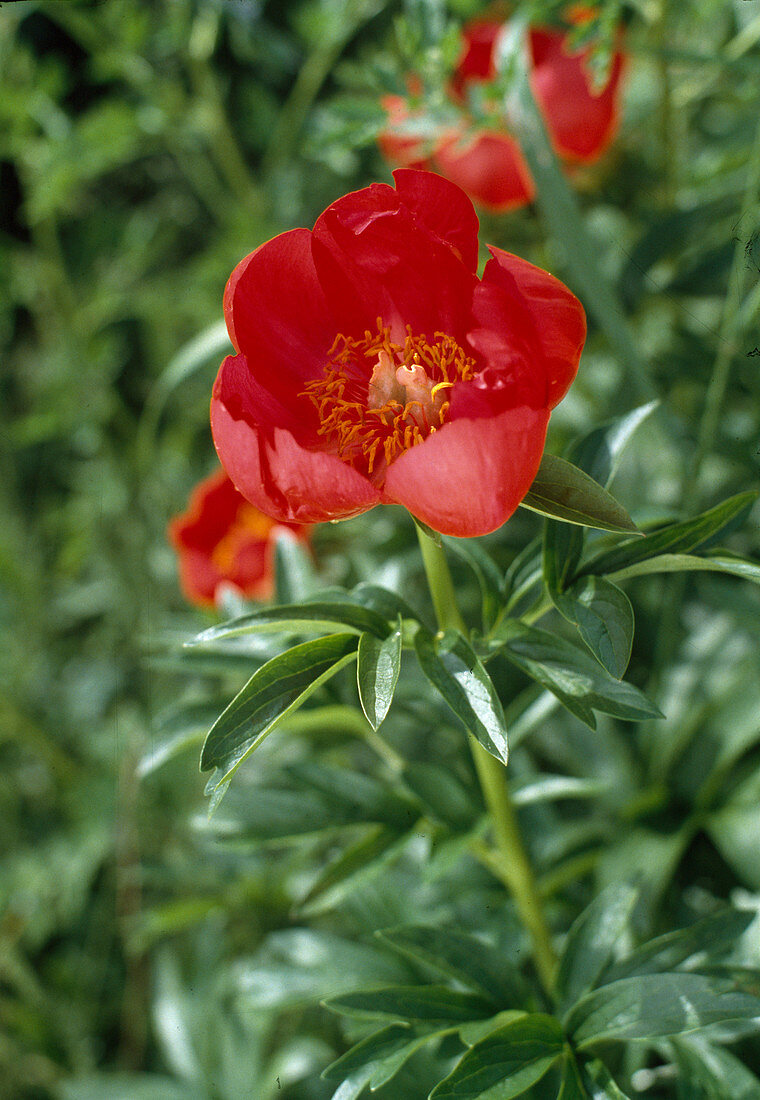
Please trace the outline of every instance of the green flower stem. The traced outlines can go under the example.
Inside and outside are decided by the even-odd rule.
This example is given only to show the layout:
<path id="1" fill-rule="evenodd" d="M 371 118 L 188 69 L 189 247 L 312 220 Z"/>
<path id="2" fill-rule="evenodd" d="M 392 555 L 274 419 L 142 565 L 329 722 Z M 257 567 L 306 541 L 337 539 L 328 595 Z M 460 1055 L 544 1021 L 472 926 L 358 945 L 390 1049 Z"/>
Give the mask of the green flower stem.
<path id="1" fill-rule="evenodd" d="M 470 745 L 485 802 L 490 814 L 496 850 L 482 847 L 478 854 L 509 890 L 522 920 L 532 939 L 534 960 L 542 983 L 547 993 L 551 991 L 556 960 L 549 929 L 544 915 L 539 888 L 522 839 L 514 807 L 510 796 L 504 767 L 471 736 Z M 418 529 L 419 540 L 428 583 L 439 627 L 464 632 L 465 626 L 457 605 L 454 587 L 443 549 L 435 544 L 425 533 Z"/>

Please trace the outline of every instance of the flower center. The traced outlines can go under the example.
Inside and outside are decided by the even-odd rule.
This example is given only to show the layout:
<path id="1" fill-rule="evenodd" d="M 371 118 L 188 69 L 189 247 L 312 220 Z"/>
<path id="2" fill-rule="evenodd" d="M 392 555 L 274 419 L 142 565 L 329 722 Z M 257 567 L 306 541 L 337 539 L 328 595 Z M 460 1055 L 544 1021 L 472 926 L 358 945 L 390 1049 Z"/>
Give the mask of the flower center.
<path id="1" fill-rule="evenodd" d="M 323 377 L 309 382 L 304 391 L 319 412 L 320 426 L 318 431 L 335 450 L 339 457 L 376 481 L 381 481 L 388 466 L 410 447 L 420 443 L 447 422 L 450 406 L 449 391 L 456 382 L 471 379 L 475 372 L 475 363 L 453 338 L 438 331 L 431 342 L 425 335 L 415 336 L 408 325 L 403 345 L 391 341 L 389 328 L 378 317 L 376 334 L 366 330 L 363 338 L 355 339 L 338 333 L 329 352 Z"/>

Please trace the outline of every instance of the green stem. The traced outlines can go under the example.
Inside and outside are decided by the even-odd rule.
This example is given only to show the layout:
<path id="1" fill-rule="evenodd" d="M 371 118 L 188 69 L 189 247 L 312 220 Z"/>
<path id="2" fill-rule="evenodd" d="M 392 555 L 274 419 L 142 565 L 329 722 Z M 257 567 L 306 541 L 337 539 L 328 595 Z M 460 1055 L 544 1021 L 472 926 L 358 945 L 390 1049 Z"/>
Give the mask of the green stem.
<path id="1" fill-rule="evenodd" d="M 490 814 L 496 849 L 481 852 L 482 859 L 509 889 L 524 925 L 531 937 L 535 964 L 546 994 L 551 992 L 556 959 L 548 926 L 544 915 L 539 888 L 524 845 L 502 764 L 482 747 L 475 738 L 470 737 L 470 746 L 485 802 Z M 441 629 L 466 630 L 457 605 L 454 587 L 443 549 L 435 544 L 425 533 L 418 529 L 421 552 L 438 624 Z"/>

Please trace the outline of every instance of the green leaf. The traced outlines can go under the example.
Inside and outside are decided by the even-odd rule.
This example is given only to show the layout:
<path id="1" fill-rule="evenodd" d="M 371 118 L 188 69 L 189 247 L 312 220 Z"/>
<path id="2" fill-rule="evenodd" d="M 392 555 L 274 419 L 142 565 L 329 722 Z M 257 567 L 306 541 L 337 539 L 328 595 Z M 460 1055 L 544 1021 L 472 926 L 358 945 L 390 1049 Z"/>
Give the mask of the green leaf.
<path id="1" fill-rule="evenodd" d="M 328 932 L 304 928 L 292 928 L 270 934 L 254 957 L 236 962 L 233 974 L 234 987 L 247 1007 L 258 1011 L 279 1010 L 315 1003 L 324 998 L 338 995 L 362 985 L 409 980 L 409 972 L 400 959 L 382 951 L 376 946 L 357 943 Z"/>
<path id="2" fill-rule="evenodd" d="M 699 920 L 689 927 L 665 934 L 643 944 L 621 960 L 615 963 L 604 975 L 604 980 L 608 983 L 628 977 L 673 970 L 693 956 L 708 952 L 712 958 L 723 950 L 733 947 L 755 918 L 755 911 L 727 909 Z"/>
<path id="3" fill-rule="evenodd" d="M 703 556 L 680 554 L 663 554 L 643 562 L 618 570 L 613 574 L 616 580 L 623 580 L 638 576 L 664 572 L 702 571 L 726 573 L 760 584 L 760 564 L 723 550 L 711 552 Z"/>
<path id="4" fill-rule="evenodd" d="M 674 972 L 626 978 L 594 990 L 575 1005 L 564 1021 L 565 1029 L 580 1049 L 601 1042 L 659 1038 L 690 1032 L 714 1023 L 726 1023 L 732 1020 L 752 1019 L 760 1015 L 760 997 L 739 990 L 735 982 L 729 979 L 688 972 Z"/>
<path id="5" fill-rule="evenodd" d="M 397 832 L 382 826 L 374 826 L 369 832 L 347 848 L 321 872 L 298 908 L 300 915 L 307 917 L 333 909 L 354 891 L 361 887 L 386 868 L 390 862 L 401 854 L 408 841 L 408 835 L 403 835 L 400 839 Z"/>
<path id="6" fill-rule="evenodd" d="M 507 732 L 500 700 L 488 674 L 469 643 L 456 631 L 447 631 L 434 637 L 421 628 L 415 636 L 415 648 L 422 671 L 471 733 L 487 751 L 506 764 L 508 757 Z"/>
<path id="7" fill-rule="evenodd" d="M 565 460 L 552 455 L 544 454 L 539 470 L 528 492 L 521 502 L 523 506 L 554 519 L 589 527 L 616 532 L 636 532 L 637 528 L 626 511 L 607 490 L 578 468 Z"/>
<path id="8" fill-rule="evenodd" d="M 410 925 L 377 933 L 382 940 L 403 954 L 430 967 L 470 988 L 493 999 L 497 1005 L 521 1002 L 525 995 L 525 989 L 514 967 L 510 966 L 502 950 L 491 947 L 475 937 L 451 928 Z"/>
<path id="9" fill-rule="evenodd" d="M 223 839 L 239 842 L 259 842 L 280 841 L 364 822 L 364 816 L 358 807 L 347 808 L 344 804 L 334 803 L 318 792 L 312 791 L 257 787 L 254 796 L 246 792 L 245 799 L 226 804 L 225 812 L 214 816 L 213 823 L 207 827 Z"/>
<path id="10" fill-rule="evenodd" d="M 596 428 L 574 443 L 568 453 L 568 459 L 605 488 L 609 485 L 625 448 L 638 427 L 659 404 L 656 400 L 634 410 L 622 418 Z M 581 558 L 584 544 L 584 530 L 578 526 L 549 520 L 546 525 L 544 540 L 544 573 L 549 591 L 552 596 L 563 591 L 574 574 Z"/>
<path id="11" fill-rule="evenodd" d="M 359 697 L 363 711 L 373 729 L 377 729 L 386 717 L 392 701 L 401 667 L 402 637 L 400 622 L 398 628 L 386 638 L 380 639 L 376 635 L 365 632 L 360 637 L 358 646 L 357 679 Z"/>
<path id="12" fill-rule="evenodd" d="M 710 1100 L 760 1100 L 760 1080 L 730 1052 L 698 1036 L 690 1036 L 670 1041 L 676 1064 L 685 1080 L 702 1087 Z"/>
<path id="13" fill-rule="evenodd" d="M 186 644 L 191 646 L 213 642 L 226 638 L 253 633 L 270 632 L 288 634 L 323 633 L 348 630 L 360 634 L 366 631 L 380 638 L 385 638 L 390 631 L 389 624 L 383 617 L 359 604 L 341 600 L 321 601 L 266 607 L 252 613 L 208 629 Z"/>
<path id="14" fill-rule="evenodd" d="M 567 1052 L 563 1061 L 561 1085 L 557 1100 L 589 1100 L 589 1094 L 584 1086 L 578 1066 L 571 1052 Z"/>
<path id="15" fill-rule="evenodd" d="M 560 775 L 542 775 L 538 778 L 514 783 L 511 791 L 513 804 L 517 806 L 533 805 L 543 802 L 559 800 L 597 797 L 606 790 L 608 786 L 604 782 Z"/>
<path id="16" fill-rule="evenodd" d="M 188 748 L 194 746 L 203 740 L 209 728 L 226 704 L 226 700 L 220 700 L 218 704 L 210 703 L 194 703 L 179 707 L 163 720 L 155 738 L 151 740 L 150 750 L 141 757 L 136 769 L 136 775 L 141 779 L 153 772 Z"/>
<path id="17" fill-rule="evenodd" d="M 351 595 L 354 600 L 363 606 L 377 613 L 388 621 L 392 623 L 398 620 L 399 616 L 404 620 L 416 621 L 419 617 L 416 611 L 400 596 L 386 588 L 368 583 L 362 582 L 353 588 Z"/>
<path id="18" fill-rule="evenodd" d="M 628 1094 L 623 1093 L 612 1077 L 604 1064 L 597 1060 L 592 1060 L 584 1063 L 581 1069 L 584 1084 L 591 1100 L 629 1100 Z"/>
<path id="19" fill-rule="evenodd" d="M 576 919 L 569 931 L 559 963 L 556 978 L 556 986 L 563 1012 L 595 985 L 625 933 L 639 892 L 631 886 L 623 884 L 609 887 L 600 893 Z"/>
<path id="20" fill-rule="evenodd" d="M 405 766 L 402 773 L 404 783 L 422 803 L 425 813 L 448 825 L 455 830 L 471 827 L 483 809 L 481 801 L 461 783 L 449 768 L 436 764 L 418 761 L 414 761 Z"/>
<path id="21" fill-rule="evenodd" d="M 224 711 L 210 731 L 204 744 L 201 757 L 201 770 L 217 768 L 219 773 L 215 786 L 219 787 L 234 771 L 245 757 L 262 742 L 278 721 L 301 705 L 319 686 L 356 657 L 356 637 L 349 634 L 337 634 L 301 644 L 270 660 L 257 671 Z"/>
<path id="22" fill-rule="evenodd" d="M 594 730 L 596 726 L 593 709 L 625 720 L 636 721 L 663 716 L 658 708 L 633 686 L 615 679 L 585 650 L 557 635 L 509 619 L 500 626 L 489 641 L 511 661 L 553 693 L 564 706 Z"/>
<path id="23" fill-rule="evenodd" d="M 310 597 L 316 588 L 317 578 L 313 560 L 308 550 L 289 528 L 281 527 L 275 530 L 274 541 L 275 603 L 282 605 L 295 604 Z"/>
<path id="24" fill-rule="evenodd" d="M 629 572 L 631 567 L 661 555 L 686 554 L 703 547 L 730 526 L 739 522 L 748 513 L 758 496 L 755 490 L 741 493 L 692 519 L 669 525 L 642 538 L 624 540 L 611 549 L 605 551 L 593 558 L 582 567 L 581 574 L 605 575 L 626 570 L 626 575 L 637 575 Z"/>
<path id="25" fill-rule="evenodd" d="M 444 541 L 444 545 L 467 563 L 475 574 L 481 591 L 481 614 L 483 631 L 487 633 L 493 624 L 501 607 L 503 580 L 502 573 L 491 557 L 475 539 L 458 539 L 447 537 Z"/>
<path id="26" fill-rule="evenodd" d="M 543 580 L 541 546 L 541 540 L 533 540 L 513 560 L 507 572 L 505 581 L 506 613 L 514 618 L 523 614 L 541 598 L 543 590 Z"/>
<path id="27" fill-rule="evenodd" d="M 326 765 L 315 759 L 306 759 L 288 767 L 288 774 L 305 786 L 318 790 L 333 805 L 344 805 L 347 813 L 355 815 L 358 820 L 372 820 L 381 821 L 403 830 L 408 829 L 418 818 L 418 808 L 402 791 L 392 789 L 385 781 L 352 769 Z"/>
<path id="28" fill-rule="evenodd" d="M 431 1100 L 507 1100 L 520 1095 L 541 1079 L 563 1054 L 564 1038 L 559 1023 L 552 1017 L 540 1014 L 533 1014 L 520 1017 L 496 1030 L 476 1044 L 466 1053 L 451 1073 L 431 1092 Z"/>
<path id="29" fill-rule="evenodd" d="M 756 889 L 760 888 L 760 847 L 756 841 L 760 831 L 760 773 L 754 771 L 734 789 L 724 805 L 708 817 L 705 826 L 706 831 L 727 863 L 749 884 Z"/>
<path id="30" fill-rule="evenodd" d="M 623 676 L 630 660 L 634 631 L 634 613 L 629 599 L 622 590 L 603 577 L 582 577 L 562 593 L 552 594 L 553 602 L 566 619 L 576 625 L 583 640 L 594 655 L 611 675 L 618 679 Z"/>
<path id="31" fill-rule="evenodd" d="M 362 1040 L 324 1070 L 321 1076 L 329 1080 L 345 1080 L 364 1068 L 367 1083 L 375 1090 L 388 1082 L 419 1047 L 429 1041 L 438 1031 L 429 1029 L 421 1030 L 398 1024 L 392 1024 Z"/>
<path id="32" fill-rule="evenodd" d="M 450 1021 L 463 1021 L 485 1018 L 493 1014 L 493 1004 L 484 998 L 470 993 L 461 992 L 442 985 L 406 986 L 397 985 L 375 990 L 362 990 L 333 997 L 325 1002 L 326 1007 L 340 1014 L 359 1019 L 378 1019 L 389 1018 L 399 1021 L 444 1023 Z"/>
<path id="33" fill-rule="evenodd" d="M 622 417 L 596 427 L 574 444 L 569 453 L 569 458 L 591 477 L 604 487 L 608 486 L 618 468 L 623 452 L 639 427 L 660 404 L 659 400 L 653 400 L 634 409 Z"/>

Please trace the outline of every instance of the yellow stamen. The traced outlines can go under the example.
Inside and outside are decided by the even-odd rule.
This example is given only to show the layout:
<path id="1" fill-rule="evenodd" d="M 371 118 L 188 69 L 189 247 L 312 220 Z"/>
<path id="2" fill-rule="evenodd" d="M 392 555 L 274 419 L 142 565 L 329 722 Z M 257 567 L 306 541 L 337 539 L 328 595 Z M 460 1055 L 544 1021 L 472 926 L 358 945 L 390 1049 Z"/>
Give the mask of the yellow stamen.
<path id="1" fill-rule="evenodd" d="M 451 336 L 436 331 L 432 342 L 424 335 L 415 335 L 408 325 L 403 344 L 392 342 L 389 330 L 378 317 L 376 333 L 365 330 L 363 338 L 355 339 L 338 333 L 330 349 L 323 377 L 309 382 L 304 391 L 317 410 L 320 423 L 317 431 L 344 461 L 381 484 L 388 466 L 408 449 L 419 444 L 447 422 L 450 410 L 446 392 L 458 382 L 471 379 L 475 372 L 475 363 Z"/>

